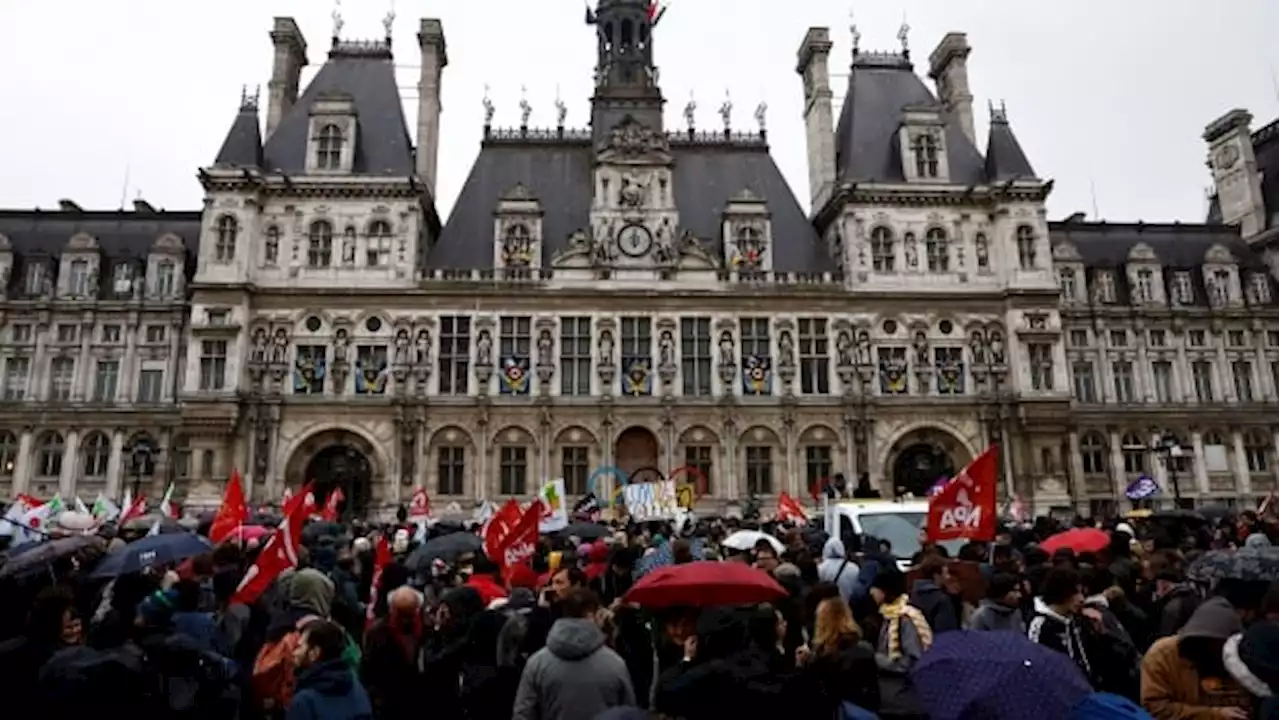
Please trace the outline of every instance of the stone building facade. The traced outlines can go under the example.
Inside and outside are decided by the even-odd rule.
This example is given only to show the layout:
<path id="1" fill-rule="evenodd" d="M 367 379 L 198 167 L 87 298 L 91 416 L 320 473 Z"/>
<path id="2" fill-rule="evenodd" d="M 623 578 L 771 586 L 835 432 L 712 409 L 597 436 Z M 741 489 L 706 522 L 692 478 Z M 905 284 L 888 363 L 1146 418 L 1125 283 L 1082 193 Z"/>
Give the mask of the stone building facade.
<path id="1" fill-rule="evenodd" d="M 299 93 L 309 46 L 293 19 L 277 18 L 264 128 L 258 98 L 245 96 L 215 162 L 200 170 L 204 210 L 90 212 L 66 200 L 58 211 L 0 211 L 0 361 L 0 492 L 118 496 L 128 482 L 154 494 L 171 480 L 190 504 L 214 504 L 231 469 L 243 472 L 253 502 L 271 502 L 308 479 L 342 488 L 358 512 L 387 512 L 421 485 L 440 503 L 530 494 L 541 479 L 563 476 L 572 495 L 621 476 L 701 475 L 706 506 L 808 489 L 835 476 L 918 493 L 995 442 L 1001 445 L 1004 492 L 1036 507 L 1103 512 L 1125 507 L 1123 489 L 1143 473 L 1189 500 L 1251 503 L 1275 486 L 1277 322 L 1274 269 L 1276 124 L 1250 134 L 1247 117 L 1232 113 L 1205 132 L 1220 198 L 1205 224 L 1136 225 L 1047 220 L 1044 203 L 1052 188 L 1025 157 L 1003 108 L 995 109 L 983 150 L 974 132 L 963 33 L 946 35 L 926 63 L 933 91 L 917 73 L 910 53 L 854 50 L 844 110 L 833 117 L 829 31 L 811 28 L 799 48 L 813 212 L 806 214 L 770 156 L 763 106 L 749 132 L 737 128 L 727 102 L 717 127 L 664 128 L 653 45 L 661 40 L 638 0 L 603 0 L 589 16 L 598 52 L 590 128 L 574 130 L 559 107 L 555 128 L 530 128 L 527 104 L 519 128 L 493 128 L 488 102 L 479 156 L 447 220 L 434 203 L 441 75 L 449 59 L 440 22 L 422 20 L 416 60 L 421 69 L 416 145 L 412 143 L 393 72 L 391 42 L 334 39 L 322 68 Z M 1152 443 L 1171 433 L 1188 452 L 1164 463 Z"/>

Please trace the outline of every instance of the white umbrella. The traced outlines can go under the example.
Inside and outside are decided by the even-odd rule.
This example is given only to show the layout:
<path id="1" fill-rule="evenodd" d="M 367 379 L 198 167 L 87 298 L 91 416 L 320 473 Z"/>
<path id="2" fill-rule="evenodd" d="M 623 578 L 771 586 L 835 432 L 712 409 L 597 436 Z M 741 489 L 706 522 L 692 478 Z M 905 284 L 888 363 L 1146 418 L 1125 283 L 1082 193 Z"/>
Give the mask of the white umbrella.
<path id="1" fill-rule="evenodd" d="M 767 540 L 773 547 L 777 553 L 781 554 L 785 548 L 781 541 L 769 534 L 754 530 L 740 530 L 731 534 L 722 542 L 722 546 L 741 551 L 752 550 L 761 539 Z"/>

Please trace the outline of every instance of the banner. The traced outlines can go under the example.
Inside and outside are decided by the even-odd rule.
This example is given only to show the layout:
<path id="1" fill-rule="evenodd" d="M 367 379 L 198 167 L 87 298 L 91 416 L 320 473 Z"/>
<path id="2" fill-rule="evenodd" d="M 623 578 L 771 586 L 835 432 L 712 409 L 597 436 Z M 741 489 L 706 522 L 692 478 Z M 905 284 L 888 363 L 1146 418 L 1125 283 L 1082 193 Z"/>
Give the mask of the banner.
<path id="1" fill-rule="evenodd" d="M 501 567 L 505 577 L 510 569 L 517 565 L 526 563 L 535 553 L 540 520 L 545 510 L 540 501 L 535 500 L 531 505 L 502 538 L 497 541 L 497 558 L 493 558 Z"/>
<path id="2" fill-rule="evenodd" d="M 658 482 L 630 484 L 623 488 L 623 499 L 628 513 L 633 520 L 640 522 L 652 520 L 669 520 L 675 518 L 679 505 L 674 481 L 668 480 Z"/>
<path id="3" fill-rule="evenodd" d="M 997 502 L 997 445 L 989 447 L 937 493 L 930 497 L 928 503 L 927 535 L 930 542 L 964 539 L 985 541 L 994 539 L 996 528 Z"/>
<path id="4" fill-rule="evenodd" d="M 565 481 L 561 478 L 543 484 L 540 489 L 538 498 L 542 504 L 542 513 L 539 525 L 539 532 L 544 533 L 556 532 L 568 526 L 569 520 L 568 511 L 565 504 Z"/>

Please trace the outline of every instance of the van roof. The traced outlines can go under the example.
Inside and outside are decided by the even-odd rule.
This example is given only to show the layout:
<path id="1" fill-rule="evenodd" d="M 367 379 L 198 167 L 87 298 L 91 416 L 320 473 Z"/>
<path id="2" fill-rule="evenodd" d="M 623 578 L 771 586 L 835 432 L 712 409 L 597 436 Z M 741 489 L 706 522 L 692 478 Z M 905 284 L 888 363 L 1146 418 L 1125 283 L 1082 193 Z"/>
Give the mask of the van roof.
<path id="1" fill-rule="evenodd" d="M 928 512 L 928 500 L 916 499 L 903 501 L 887 500 L 872 500 L 856 499 L 839 501 L 835 504 L 837 508 L 852 511 L 858 514 L 889 514 L 905 512 Z"/>

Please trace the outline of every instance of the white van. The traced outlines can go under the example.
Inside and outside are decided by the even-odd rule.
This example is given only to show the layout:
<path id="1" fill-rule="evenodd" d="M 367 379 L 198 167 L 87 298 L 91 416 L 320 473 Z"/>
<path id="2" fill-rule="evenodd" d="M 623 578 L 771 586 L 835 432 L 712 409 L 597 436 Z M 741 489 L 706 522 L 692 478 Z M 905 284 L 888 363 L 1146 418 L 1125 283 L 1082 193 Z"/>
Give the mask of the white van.
<path id="1" fill-rule="evenodd" d="M 831 537 L 845 537 L 853 534 L 873 536 L 879 540 L 888 541 L 901 569 L 909 567 L 910 558 L 921 549 L 919 535 L 926 525 L 928 512 L 928 500 L 910 499 L 903 500 L 861 499 L 828 501 L 824 510 L 824 528 Z M 958 540 L 939 543 L 953 558 L 966 541 Z"/>

